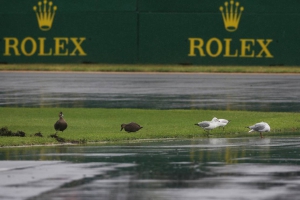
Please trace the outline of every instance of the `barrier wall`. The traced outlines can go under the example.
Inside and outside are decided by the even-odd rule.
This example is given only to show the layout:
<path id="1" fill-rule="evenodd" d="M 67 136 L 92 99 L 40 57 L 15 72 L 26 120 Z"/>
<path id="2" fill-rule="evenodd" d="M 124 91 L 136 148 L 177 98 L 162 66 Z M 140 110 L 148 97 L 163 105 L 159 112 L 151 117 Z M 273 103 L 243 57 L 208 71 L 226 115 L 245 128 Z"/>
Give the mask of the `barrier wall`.
<path id="1" fill-rule="evenodd" d="M 299 50 L 300 40 L 298 36 L 300 32 L 300 17 L 298 9 L 300 2 L 290 0 L 286 1 L 280 0 L 253 0 L 249 1 L 243 0 L 238 1 L 210 0 L 203 1 L 195 0 L 183 1 L 179 0 L 169 1 L 162 6 L 161 0 L 142 0 L 139 9 L 141 9 L 140 22 L 139 60 L 145 63 L 178 63 L 214 65 L 299 65 L 300 61 Z"/>
<path id="2" fill-rule="evenodd" d="M 51 1 L 37 0 L 28 0 L 24 1 L 16 0 L 6 0 L 4 6 L 0 6 L 1 18 L 1 23 L 0 62 L 5 63 L 110 63 L 135 63 L 137 52 L 137 24 L 136 1 L 134 0 L 119 0 L 90 0 L 86 1 L 72 0 L 55 0 Z"/>
<path id="3" fill-rule="evenodd" d="M 132 63 L 179 64 L 222 65 L 300 65 L 299 51 L 300 41 L 299 37 L 300 29 L 300 14 L 299 10 L 300 2 L 292 0 L 254 0 L 250 1 L 242 0 L 184 0 L 112 0 L 108 1 L 100 0 L 79 1 L 73 0 L 28 0 L 24 1 L 14 0 L 6 1 L 0 7 L 1 20 L 0 45 L 0 63 Z"/>

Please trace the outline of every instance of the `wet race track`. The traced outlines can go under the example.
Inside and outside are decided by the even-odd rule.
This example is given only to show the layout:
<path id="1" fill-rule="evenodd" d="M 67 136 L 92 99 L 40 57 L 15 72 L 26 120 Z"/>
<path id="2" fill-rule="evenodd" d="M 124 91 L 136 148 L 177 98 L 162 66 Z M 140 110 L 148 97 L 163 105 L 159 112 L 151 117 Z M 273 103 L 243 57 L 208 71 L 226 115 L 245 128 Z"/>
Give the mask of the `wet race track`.
<path id="1" fill-rule="evenodd" d="M 300 137 L 280 138 L 271 137 L 262 139 L 256 137 L 238 139 L 212 138 L 188 140 L 172 140 L 139 142 L 117 145 L 98 144 L 82 146 L 64 146 L 0 148 L 0 199 L 15 200 L 29 199 L 34 200 L 99 200 L 123 200 L 127 199 L 142 200 L 204 200 L 208 199 L 237 200 L 274 200 L 299 199 L 300 191 Z M 68 107 L 111 108 L 198 109 L 245 110 L 300 112 L 299 75 L 209 74 L 171 74 L 87 73 L 40 73 L 0 72 L 0 107 Z"/>
<path id="2" fill-rule="evenodd" d="M 233 200 L 288 200 L 299 199 L 300 191 L 300 138 L 271 138 L 261 139 L 257 138 L 227 139 L 221 138 L 217 139 L 210 139 L 175 141 L 146 142 L 113 146 L 108 145 L 37 147 L 25 148 L 0 148 L 0 155 L 0 199 L 65 200 L 122 200 L 126 199 L 149 200 L 208 200 L 212 199 Z"/>
<path id="3" fill-rule="evenodd" d="M 50 107 L 87 107 L 91 108 L 95 107 L 108 108 L 143 108 L 166 109 L 189 109 L 193 108 L 210 109 L 276 111 L 300 111 L 300 94 L 299 90 L 300 82 L 300 75 L 232 74 L 168 74 L 164 73 L 160 74 L 100 73 L 30 73 L 8 72 L 0 72 L 0 106 Z"/>

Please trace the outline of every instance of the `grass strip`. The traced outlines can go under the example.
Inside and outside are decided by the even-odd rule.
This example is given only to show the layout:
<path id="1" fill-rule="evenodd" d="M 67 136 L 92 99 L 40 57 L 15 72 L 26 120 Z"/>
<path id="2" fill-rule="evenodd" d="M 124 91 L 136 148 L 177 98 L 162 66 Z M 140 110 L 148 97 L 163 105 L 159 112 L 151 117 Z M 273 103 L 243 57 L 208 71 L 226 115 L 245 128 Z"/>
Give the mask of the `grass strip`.
<path id="1" fill-rule="evenodd" d="M 143 139 L 186 138 L 196 138 L 207 137 L 205 131 L 193 124 L 205 120 L 210 120 L 215 117 L 228 119 L 232 121 L 226 126 L 224 131 L 218 128 L 212 131 L 210 137 L 236 137 L 253 136 L 259 138 L 259 133 L 248 133 L 246 126 L 252 125 L 263 120 L 271 125 L 271 132 L 263 135 L 267 137 L 271 136 L 300 135 L 300 121 L 297 113 L 277 112 L 229 111 L 207 110 L 163 110 L 129 109 L 75 108 L 24 108 L 0 107 L 0 127 L 8 127 L 8 129 L 15 132 L 22 131 L 26 133 L 25 137 L 0 137 L 0 146 L 41 145 L 61 143 L 54 138 L 49 136 L 55 133 L 54 124 L 58 119 L 58 113 L 62 110 L 69 127 L 63 133 L 59 132 L 58 135 L 65 142 L 85 143 L 96 142 L 110 142 L 131 141 Z M 138 123 L 144 128 L 135 133 L 128 133 L 120 130 L 120 124 L 133 121 Z M 34 133 L 41 133 L 43 137 L 35 137 Z"/>
<path id="2" fill-rule="evenodd" d="M 300 68 L 296 66 L 196 66 L 190 65 L 186 66 L 182 65 L 145 65 L 116 64 L 0 64 L 0 71 L 47 71 L 80 72 L 167 72 L 194 73 L 300 73 Z"/>

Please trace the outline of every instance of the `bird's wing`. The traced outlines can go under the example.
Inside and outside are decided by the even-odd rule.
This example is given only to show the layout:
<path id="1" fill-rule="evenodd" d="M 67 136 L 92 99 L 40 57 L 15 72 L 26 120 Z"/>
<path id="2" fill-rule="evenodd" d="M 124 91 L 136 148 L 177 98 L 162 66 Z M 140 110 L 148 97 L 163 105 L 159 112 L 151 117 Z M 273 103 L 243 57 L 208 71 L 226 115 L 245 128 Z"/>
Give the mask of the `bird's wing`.
<path id="1" fill-rule="evenodd" d="M 210 123 L 208 122 L 203 121 L 205 122 L 200 122 L 197 124 L 201 127 L 206 128 L 204 127 L 209 127 L 210 125 Z"/>
<path id="2" fill-rule="evenodd" d="M 226 124 L 230 121 L 225 119 L 220 119 L 218 120 L 222 123 L 226 123 Z"/>
<path id="3" fill-rule="evenodd" d="M 59 119 L 54 125 L 54 129 L 56 130 L 59 129 Z"/>
<path id="4" fill-rule="evenodd" d="M 256 123 L 252 129 L 256 131 L 259 131 L 264 129 L 265 128 L 265 124 L 261 123 L 257 123 L 257 125 Z"/>
<path id="5" fill-rule="evenodd" d="M 131 123 L 126 126 L 128 126 L 134 128 L 139 128 L 140 126 L 140 125 L 134 122 L 131 122 Z"/>

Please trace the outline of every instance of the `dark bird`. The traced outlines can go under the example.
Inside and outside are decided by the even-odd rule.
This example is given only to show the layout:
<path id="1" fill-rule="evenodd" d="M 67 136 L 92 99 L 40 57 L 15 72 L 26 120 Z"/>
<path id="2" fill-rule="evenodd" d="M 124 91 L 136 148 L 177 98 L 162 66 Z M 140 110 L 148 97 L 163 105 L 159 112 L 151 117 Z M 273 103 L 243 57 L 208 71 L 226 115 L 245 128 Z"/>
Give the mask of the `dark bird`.
<path id="1" fill-rule="evenodd" d="M 67 122 L 65 121 L 63 117 L 63 113 L 61 111 L 59 114 L 59 119 L 54 125 L 54 129 L 55 127 L 56 133 L 55 133 L 56 135 L 58 131 L 62 131 L 63 132 L 67 127 Z"/>
<path id="2" fill-rule="evenodd" d="M 124 130 L 123 129 L 127 132 L 129 133 L 130 132 L 135 132 L 144 127 L 142 127 L 138 124 L 134 122 L 132 122 L 128 124 L 121 124 L 121 129 L 120 131 Z"/>

